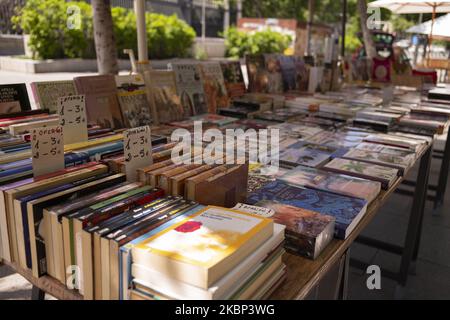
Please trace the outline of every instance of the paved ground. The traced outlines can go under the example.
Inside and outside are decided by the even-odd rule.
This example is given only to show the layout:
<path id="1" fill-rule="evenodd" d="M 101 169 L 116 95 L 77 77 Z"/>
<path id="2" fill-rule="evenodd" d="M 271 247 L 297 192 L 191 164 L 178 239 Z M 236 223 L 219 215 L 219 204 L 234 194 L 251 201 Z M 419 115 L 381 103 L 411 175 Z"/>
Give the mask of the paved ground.
<path id="1" fill-rule="evenodd" d="M 427 205 L 419 256 L 416 268 L 416 275 L 410 276 L 407 285 L 402 293 L 404 299 L 450 299 L 450 243 L 450 192 L 448 190 L 442 212 L 438 215 L 432 215 L 431 202 L 427 202 Z M 367 236 L 401 245 L 404 240 L 412 199 L 395 193 L 388 202 L 364 232 Z M 396 282 L 383 277 L 381 283 L 381 290 L 368 290 L 366 284 L 367 276 L 364 271 L 352 268 L 350 273 L 349 286 L 349 299 L 392 299 L 396 297 Z M 0 299 L 29 299 L 31 295 L 31 286 L 25 279 L 2 266 L 0 270 Z M 352 256 L 369 264 L 376 264 L 380 266 L 383 276 L 383 270 L 398 270 L 400 261 L 397 256 L 358 244 L 354 244 L 351 249 Z M 71 79 L 75 76 L 88 74 L 59 73 L 30 75 L 20 73 L 0 71 L 0 84 L 7 83 L 24 82 Z M 435 184 L 439 175 L 440 161 L 433 160 L 431 176 L 431 182 Z"/>
<path id="2" fill-rule="evenodd" d="M 384 277 L 381 282 L 381 290 L 369 290 L 366 285 L 368 275 L 362 270 L 351 268 L 349 280 L 349 299 L 394 299 L 399 292 L 402 299 L 450 299 L 450 238 L 450 191 L 447 190 L 445 202 L 439 213 L 433 216 L 432 203 L 428 201 L 425 213 L 419 256 L 416 267 L 416 274 L 409 276 L 407 286 L 401 291 L 397 291 L 396 282 Z M 410 211 L 412 204 L 412 198 L 402 195 L 394 194 L 363 233 L 366 236 L 399 245 L 403 245 Z M 398 271 L 400 264 L 400 257 L 396 255 L 355 243 L 351 249 L 351 256 L 370 265 L 379 265 L 383 276 L 383 270 Z M 441 162 L 434 159 L 431 170 L 431 184 L 436 184 Z M 417 173 L 411 172 L 412 177 Z"/>

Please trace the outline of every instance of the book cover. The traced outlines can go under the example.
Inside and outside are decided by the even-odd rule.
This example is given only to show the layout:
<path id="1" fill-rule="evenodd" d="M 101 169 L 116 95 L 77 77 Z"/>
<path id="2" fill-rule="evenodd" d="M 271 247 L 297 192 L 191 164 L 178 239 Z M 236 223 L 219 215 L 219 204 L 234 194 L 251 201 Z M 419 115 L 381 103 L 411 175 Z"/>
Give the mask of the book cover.
<path id="1" fill-rule="evenodd" d="M 273 220 L 256 216 L 230 209 L 209 206 L 180 223 L 179 223 L 142 242 L 133 249 L 134 262 L 151 268 L 181 281 L 207 289 L 263 243 L 273 235 Z"/>
<path id="2" fill-rule="evenodd" d="M 34 98 L 38 108 L 43 109 L 48 109 L 52 113 L 56 113 L 58 110 L 57 104 L 58 98 L 68 96 L 75 95 L 76 91 L 74 83 L 71 79 L 66 81 L 56 81 L 36 82 L 32 82 L 31 86 Z"/>
<path id="3" fill-rule="evenodd" d="M 279 93 L 283 92 L 283 80 L 281 71 L 280 62 L 278 58 L 279 54 L 264 54 L 265 68 L 267 72 L 267 77 L 268 81 L 267 86 L 267 93 Z"/>
<path id="4" fill-rule="evenodd" d="M 96 124 L 103 128 L 110 128 L 119 129 L 124 127 L 122 115 L 117 97 L 117 90 L 115 80 L 113 75 L 100 75 L 96 76 L 91 76 L 75 77 L 74 81 L 78 94 L 84 94 L 86 97 L 86 109 L 88 121 L 88 124 Z"/>
<path id="5" fill-rule="evenodd" d="M 227 91 L 229 98 L 234 99 L 232 98 L 243 96 L 246 92 L 246 88 L 244 80 L 240 62 L 238 61 L 226 61 L 220 63 L 222 70 L 224 80 Z"/>
<path id="6" fill-rule="evenodd" d="M 353 149 L 343 155 L 342 158 L 350 159 L 372 163 L 390 167 L 398 169 L 402 173 L 413 165 L 415 160 L 415 154 L 409 154 L 409 156 L 399 156 L 387 153 L 366 151 L 367 150 Z"/>
<path id="7" fill-rule="evenodd" d="M 303 166 L 299 166 L 287 172 L 279 178 L 280 180 L 293 185 L 300 186 L 350 196 L 367 200 L 369 203 L 379 194 L 381 186 L 379 182 L 329 172 Z"/>
<path id="8" fill-rule="evenodd" d="M 367 142 L 382 144 L 390 146 L 394 146 L 403 148 L 408 149 L 415 152 L 418 152 L 424 143 L 423 141 L 409 138 L 405 136 L 397 136 L 390 134 L 373 134 L 362 139 Z"/>
<path id="9" fill-rule="evenodd" d="M 211 114 L 216 114 L 219 109 L 228 107 L 230 103 L 223 76 L 221 67 L 218 62 L 208 62 L 199 64 L 203 83 L 203 86 L 207 104 L 207 112 Z"/>
<path id="10" fill-rule="evenodd" d="M 8 84 L 0 85 L 0 114 L 4 114 L 15 113 L 23 111 L 31 110 L 31 107 L 26 86 L 26 83 L 19 83 L 17 84 Z"/>
<path id="11" fill-rule="evenodd" d="M 245 60 L 247 69 L 249 85 L 248 86 L 248 92 L 267 92 L 268 86 L 267 87 L 268 79 L 268 75 L 265 69 L 265 61 L 263 55 L 246 55 Z"/>
<path id="12" fill-rule="evenodd" d="M 335 218 L 331 216 L 320 213 L 271 200 L 262 200 L 255 205 L 273 210 L 275 213 L 270 217 L 276 223 L 281 224 L 286 226 L 286 247 L 290 252 L 304 256 L 311 259 L 315 259 L 330 242 L 333 238 L 335 226 Z M 295 250 L 290 250 L 291 247 Z"/>
<path id="13" fill-rule="evenodd" d="M 191 117 L 190 120 L 193 121 L 201 121 L 204 127 L 206 125 L 222 127 L 237 121 L 238 119 L 236 118 L 223 116 L 223 115 L 214 114 L 210 113 L 200 115 Z"/>
<path id="14" fill-rule="evenodd" d="M 131 128 L 148 125 L 155 123 L 154 118 L 154 113 L 151 109 L 147 98 L 144 80 L 141 75 L 121 75 L 115 77 L 118 93 L 118 98 L 120 107 L 125 124 L 126 127 Z"/>
<path id="15" fill-rule="evenodd" d="M 179 96 L 177 93 L 177 89 L 175 79 L 175 73 L 172 71 L 153 70 L 144 72 L 144 77 L 147 88 L 147 95 L 153 110 L 155 110 L 158 123 L 168 123 L 174 121 L 181 121 L 184 117 L 184 110 Z"/>
<path id="16" fill-rule="evenodd" d="M 387 189 L 398 179 L 399 170 L 394 168 L 384 166 L 376 165 L 369 163 L 360 161 L 337 158 L 335 158 L 324 166 L 323 169 L 330 171 L 359 177 L 381 182 L 383 189 Z"/>
<path id="17" fill-rule="evenodd" d="M 280 162 L 285 165 L 292 166 L 303 165 L 311 167 L 318 167 L 320 166 L 330 159 L 333 153 L 336 152 L 336 149 L 324 146 L 318 145 L 308 144 L 303 141 L 300 141 L 296 143 L 291 145 L 284 150 L 280 155 Z"/>
<path id="18" fill-rule="evenodd" d="M 178 96 L 180 97 L 184 112 L 184 117 L 187 117 L 201 114 L 209 112 L 203 86 L 201 72 L 199 64 L 195 63 L 178 63 L 176 64 L 171 64 L 171 68 L 174 72 Z"/>
<path id="19" fill-rule="evenodd" d="M 365 212 L 367 207 L 367 200 L 344 196 L 318 190 L 296 187 L 288 184 L 282 181 L 277 180 L 250 194 L 247 199 L 247 203 L 252 205 L 264 200 L 276 201 L 280 203 L 313 211 L 323 214 L 332 216 L 336 218 L 336 223 L 335 236 L 342 239 L 345 239 Z"/>

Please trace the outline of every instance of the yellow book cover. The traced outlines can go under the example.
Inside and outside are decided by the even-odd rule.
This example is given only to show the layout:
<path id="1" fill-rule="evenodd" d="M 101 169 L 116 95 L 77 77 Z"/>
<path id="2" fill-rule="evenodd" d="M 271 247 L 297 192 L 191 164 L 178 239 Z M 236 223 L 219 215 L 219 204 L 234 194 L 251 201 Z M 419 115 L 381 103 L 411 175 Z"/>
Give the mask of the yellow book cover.
<path id="1" fill-rule="evenodd" d="M 147 239 L 135 247 L 133 252 L 134 262 L 145 265 L 185 282 L 202 287 L 207 288 L 225 274 L 271 236 L 273 232 L 273 220 L 235 210 L 212 206 L 208 206 L 194 215 Z"/>

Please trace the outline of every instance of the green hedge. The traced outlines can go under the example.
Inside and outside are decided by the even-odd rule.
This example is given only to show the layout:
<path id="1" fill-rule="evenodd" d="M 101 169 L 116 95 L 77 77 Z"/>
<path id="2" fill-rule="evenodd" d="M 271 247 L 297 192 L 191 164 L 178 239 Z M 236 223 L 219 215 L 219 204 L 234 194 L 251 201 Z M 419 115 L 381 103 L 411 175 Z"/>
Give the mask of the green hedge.
<path id="1" fill-rule="evenodd" d="M 33 58 L 47 59 L 68 58 L 95 58 L 95 50 L 93 38 L 92 10 L 90 5 L 83 2 L 58 0 L 28 0 L 23 8 L 21 8 L 13 19 L 14 24 L 21 27 L 30 37 L 29 45 L 33 53 Z M 152 13 L 146 13 L 149 54 L 150 59 L 160 59 L 186 56 L 194 41 L 195 31 L 188 25 L 174 15 L 168 16 Z M 123 49 L 132 49 L 137 50 L 136 36 L 136 19 L 133 11 L 115 6 L 112 10 L 112 14 L 119 57 L 124 57 Z M 67 25 L 69 16 L 67 9 L 71 6 L 76 6 L 80 9 L 81 25 L 80 29 L 70 31 Z"/>
<path id="2" fill-rule="evenodd" d="M 279 53 L 283 53 L 290 45 L 292 41 L 291 37 L 269 29 L 257 32 L 251 34 L 247 32 L 239 31 L 237 28 L 233 27 L 226 30 L 223 35 L 225 39 L 226 51 L 227 56 L 236 58 L 245 56 L 245 54 Z"/>

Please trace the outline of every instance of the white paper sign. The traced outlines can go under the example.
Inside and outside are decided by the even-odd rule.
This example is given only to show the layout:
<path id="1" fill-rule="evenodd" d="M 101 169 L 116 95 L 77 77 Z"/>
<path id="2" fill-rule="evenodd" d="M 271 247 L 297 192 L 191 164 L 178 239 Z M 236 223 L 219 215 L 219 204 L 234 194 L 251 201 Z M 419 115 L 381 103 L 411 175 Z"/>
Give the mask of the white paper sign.
<path id="1" fill-rule="evenodd" d="M 58 113 L 60 117 L 60 125 L 62 126 L 64 134 L 64 143 L 65 145 L 74 143 L 83 142 L 88 140 L 87 120 L 86 114 L 85 97 L 84 95 L 74 95 L 72 96 L 67 96 L 58 98 Z"/>
<path id="2" fill-rule="evenodd" d="M 127 180 L 132 182 L 137 181 L 137 169 L 147 166 L 153 163 L 152 155 L 151 136 L 151 131 L 149 126 L 143 126 L 127 130 L 124 134 L 124 155 L 126 172 Z"/>
<path id="3" fill-rule="evenodd" d="M 256 206 L 241 203 L 237 203 L 233 209 L 237 210 L 256 215 L 268 218 L 272 217 L 275 213 L 273 209 Z"/>
<path id="4" fill-rule="evenodd" d="M 61 126 L 48 126 L 50 127 L 37 128 L 33 129 L 31 137 L 32 153 L 32 159 L 33 175 L 36 177 L 57 171 L 65 168 L 64 157 L 63 130 Z"/>

